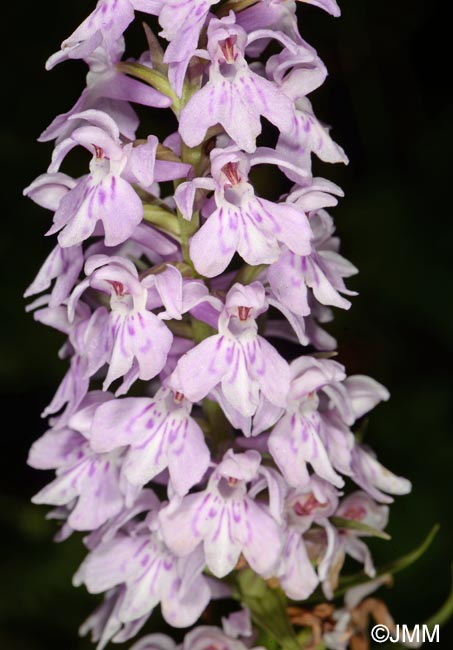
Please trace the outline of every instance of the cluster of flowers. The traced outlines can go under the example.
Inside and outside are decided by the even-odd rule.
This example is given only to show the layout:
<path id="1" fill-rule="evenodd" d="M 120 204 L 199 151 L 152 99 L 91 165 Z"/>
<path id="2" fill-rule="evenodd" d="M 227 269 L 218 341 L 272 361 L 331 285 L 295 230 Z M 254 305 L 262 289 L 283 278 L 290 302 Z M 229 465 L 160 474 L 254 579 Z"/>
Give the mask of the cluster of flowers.
<path id="1" fill-rule="evenodd" d="M 83 627 L 102 648 L 111 640 L 121 643 L 135 636 L 158 604 L 164 619 L 174 627 L 193 626 L 211 600 L 229 597 L 231 587 L 220 580 L 239 566 L 247 566 L 264 579 L 276 578 L 290 599 L 304 600 L 320 585 L 326 597 L 332 598 L 346 554 L 363 564 L 367 575 L 374 576 L 373 561 L 363 540 L 368 526 L 382 531 L 387 522 L 390 496 L 409 492 L 410 482 L 387 471 L 351 431 L 358 419 L 389 395 L 385 388 L 367 376 L 346 376 L 344 367 L 329 356 L 337 343 L 319 325 L 332 319 L 331 307 L 350 308 L 344 280 L 357 271 L 340 253 L 329 209 L 343 193 L 333 182 L 311 176 L 311 154 L 327 162 L 347 162 L 346 156 L 314 114 L 307 95 L 322 84 L 327 70 L 315 51 L 298 33 L 295 2 L 272 0 L 217 3 L 213 0 L 99 0 L 96 8 L 48 61 L 48 68 L 68 59 L 82 59 L 88 65 L 87 86 L 72 110 L 54 120 L 39 139 L 56 141 L 51 164 L 24 192 L 37 203 L 55 212 L 49 235 L 58 233 L 58 242 L 25 295 L 38 296 L 30 306 L 36 319 L 68 337 L 60 353 L 70 366 L 45 414 L 51 427 L 32 447 L 28 462 L 35 468 L 56 470 L 56 478 L 33 498 L 34 503 L 55 505 L 50 516 L 63 521 L 58 538 L 83 530 L 89 553 L 73 579 L 93 593 L 105 592 L 105 600 Z M 252 636 L 247 612 L 239 611 L 220 628 L 205 626 L 190 631 L 180 647 L 162 634 L 143 638 L 134 649 L 245 648 L 238 636 Z M 137 61 L 122 62 L 124 33 L 137 11 L 157 17 L 166 47 L 147 29 L 149 48 Z M 174 110 L 179 128 L 160 144 L 154 135 L 137 140 L 138 117 L 131 103 Z M 255 165 L 271 165 L 288 179 L 289 193 L 275 202 L 257 196 L 248 175 Z M 84 147 L 92 156 L 87 174 L 75 179 L 59 170 L 66 156 L 74 147 Z M 287 362 L 266 337 L 294 341 L 315 351 Z M 274 147 L 257 146 L 263 116 L 279 130 Z M 336 16 L 340 14 L 335 0 L 305 0 Z M 344 493 L 345 476 L 361 489 Z M 174 193 L 165 196 L 168 181 L 174 181 Z M 273 55 L 261 59 L 271 42 Z"/>

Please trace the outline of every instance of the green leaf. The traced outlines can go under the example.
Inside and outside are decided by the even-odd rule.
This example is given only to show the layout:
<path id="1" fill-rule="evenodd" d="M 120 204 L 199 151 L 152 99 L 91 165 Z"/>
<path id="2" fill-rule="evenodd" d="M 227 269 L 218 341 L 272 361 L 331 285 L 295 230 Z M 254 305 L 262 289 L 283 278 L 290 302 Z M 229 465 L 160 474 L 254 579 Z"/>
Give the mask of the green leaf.
<path id="1" fill-rule="evenodd" d="M 168 66 L 163 62 L 164 52 L 157 38 L 154 33 L 151 29 L 147 24 L 143 22 L 142 24 L 145 34 L 148 45 L 151 60 L 153 69 L 154 69 L 164 74 L 167 70 Z"/>
<path id="2" fill-rule="evenodd" d="M 286 612 L 286 597 L 281 589 L 271 589 L 261 577 L 257 576 L 251 569 L 246 569 L 239 572 L 237 578 L 237 586 L 238 596 L 242 602 L 248 606 L 253 620 L 258 627 L 278 642 L 282 650 L 301 650 L 301 646 L 298 641 L 293 628 L 288 619 Z"/>
<path id="3" fill-rule="evenodd" d="M 182 162 L 181 158 L 176 155 L 170 148 L 158 142 L 156 157 L 157 160 L 160 160 L 180 163 Z"/>
<path id="4" fill-rule="evenodd" d="M 330 359 L 334 358 L 338 356 L 338 352 L 336 351 L 323 351 L 319 352 L 315 352 L 311 353 L 311 356 L 318 359 Z"/>
<path id="5" fill-rule="evenodd" d="M 338 517 L 331 517 L 331 523 L 338 528 L 356 530 L 378 538 L 386 540 L 390 540 L 391 536 L 385 532 L 368 525 L 356 520 L 349 519 Z"/>
<path id="6" fill-rule="evenodd" d="M 258 636 L 254 645 L 258 647 L 263 647 L 267 650 L 280 650 L 279 644 L 274 637 L 269 634 L 263 630 L 259 630 Z"/>
<path id="7" fill-rule="evenodd" d="M 156 70 L 150 68 L 139 63 L 121 62 L 116 65 L 116 68 L 122 73 L 127 74 L 143 81 L 171 99 L 173 103 L 173 108 L 176 113 L 178 113 L 180 109 L 180 100 L 174 92 L 167 78 L 161 73 Z"/>
<path id="8" fill-rule="evenodd" d="M 259 0 L 227 0 L 224 4 L 223 3 L 217 11 L 216 10 L 216 15 L 220 18 L 228 15 L 231 10 L 232 10 L 236 13 L 244 9 L 257 3 Z"/>

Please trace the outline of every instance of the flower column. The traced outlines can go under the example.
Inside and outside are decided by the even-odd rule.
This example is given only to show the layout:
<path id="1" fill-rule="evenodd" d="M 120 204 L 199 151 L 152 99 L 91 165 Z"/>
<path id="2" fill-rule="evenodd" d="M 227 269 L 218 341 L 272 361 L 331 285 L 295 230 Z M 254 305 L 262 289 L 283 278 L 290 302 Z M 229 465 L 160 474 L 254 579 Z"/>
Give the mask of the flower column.
<path id="1" fill-rule="evenodd" d="M 51 515 L 62 521 L 59 540 L 81 530 L 89 553 L 73 579 L 93 593 L 106 593 L 104 602 L 82 627 L 100 647 L 134 638 L 157 606 L 170 627 L 192 627 L 213 599 L 212 611 L 222 611 L 222 599 L 237 599 L 237 610 L 219 626 L 201 626 L 187 633 L 181 648 L 242 648 L 275 642 L 288 650 L 304 647 L 306 635 L 298 636 L 287 615 L 288 599 L 333 598 L 346 553 L 362 564 L 370 579 L 376 573 L 363 537 L 383 534 L 392 494 L 407 494 L 411 484 L 387 471 L 353 433 L 358 420 L 389 394 L 384 387 L 366 376 L 347 377 L 344 366 L 328 358 L 337 343 L 319 325 L 331 319 L 331 307 L 350 308 L 345 280 L 357 270 L 341 256 L 332 218 L 325 209 L 335 206 L 342 190 L 325 179 L 312 177 L 311 154 L 327 162 L 347 162 L 346 156 L 314 114 L 307 96 L 323 82 L 327 71 L 315 51 L 299 35 L 294 2 L 267 0 L 219 3 L 202 0 L 99 0 L 93 12 L 49 60 L 48 68 L 68 59 L 82 59 L 88 64 L 87 87 L 72 110 L 56 118 L 40 139 L 56 141 L 50 168 L 24 191 L 38 204 L 55 212 L 49 235 L 58 234 L 58 242 L 27 292 L 35 319 L 62 332 L 68 337 L 60 353 L 70 366 L 46 412 L 51 427 L 32 447 L 28 461 L 35 468 L 56 469 L 56 479 L 34 496 L 34 502 L 56 506 Z M 162 29 L 158 39 L 147 26 L 148 48 L 137 61 L 121 62 L 125 31 L 137 11 L 156 16 Z M 161 143 L 153 134 L 137 139 L 138 119 L 132 103 L 174 111 L 179 127 Z M 257 195 L 249 176 L 257 165 L 270 165 L 287 177 L 288 193 L 271 201 Z M 70 150 L 81 145 L 93 155 L 87 173 L 75 179 L 59 170 Z M 155 633 L 135 643 L 134 650 L 176 648 L 170 637 Z M 300 356 L 289 363 L 269 341 L 269 337 L 300 342 Z M 260 144 L 263 117 L 279 131 L 272 148 Z M 339 16 L 334 0 L 313 0 L 309 3 Z"/>

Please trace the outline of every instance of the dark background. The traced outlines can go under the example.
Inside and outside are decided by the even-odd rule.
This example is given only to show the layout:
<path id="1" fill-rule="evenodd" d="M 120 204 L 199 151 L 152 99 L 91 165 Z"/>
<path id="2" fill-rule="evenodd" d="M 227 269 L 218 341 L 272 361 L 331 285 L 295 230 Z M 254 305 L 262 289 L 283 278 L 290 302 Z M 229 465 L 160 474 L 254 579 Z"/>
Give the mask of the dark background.
<path id="1" fill-rule="evenodd" d="M 361 273 L 348 284 L 360 292 L 348 314 L 337 311 L 332 331 L 339 340 L 340 359 L 352 373 L 370 374 L 390 388 L 393 398 L 374 413 L 365 437 L 388 467 L 414 481 L 413 494 L 398 499 L 391 511 L 391 542 L 379 542 L 373 546 L 378 563 L 405 553 L 418 544 L 436 521 L 443 527 L 430 550 L 416 565 L 397 576 L 395 587 L 384 595 L 398 623 L 420 624 L 440 607 L 449 592 L 453 519 L 451 513 L 453 447 L 449 393 L 450 355 L 453 341 L 451 299 L 452 273 L 452 222 L 450 214 L 451 103 L 449 95 L 451 35 L 444 2 L 429 0 L 400 0 L 396 3 L 342 0 L 343 17 L 338 21 L 311 7 L 300 6 L 302 34 L 319 52 L 331 72 L 324 88 L 311 95 L 319 118 L 333 125 L 333 137 L 346 149 L 351 161 L 349 167 L 317 166 L 316 171 L 341 184 L 347 195 L 334 212 L 345 255 L 359 267 Z M 45 428 L 38 414 L 49 401 L 65 369 L 55 355 L 62 340 L 24 314 L 21 295 L 37 271 L 52 243 L 43 237 L 52 216 L 21 197 L 21 189 L 47 168 L 51 147 L 34 141 L 54 115 L 70 108 L 83 87 L 84 65 L 69 62 L 46 74 L 43 63 L 95 4 L 89 0 L 67 3 L 60 0 L 43 0 L 35 3 L 7 3 L 3 10 L 1 151 L 3 190 L 1 253 L 1 295 L 0 380 L 3 429 L 0 516 L 2 551 L 0 573 L 0 649 L 5 650 L 78 650 L 91 647 L 88 641 L 77 639 L 77 626 L 94 609 L 95 600 L 71 586 L 71 577 L 84 554 L 78 537 L 59 545 L 51 544 L 55 525 L 43 519 L 47 509 L 29 505 L 30 496 L 45 483 L 45 475 L 25 467 L 27 449 Z M 145 47 L 137 28 L 133 35 L 133 55 Z M 441 647 L 449 647 L 447 627 L 441 633 Z"/>

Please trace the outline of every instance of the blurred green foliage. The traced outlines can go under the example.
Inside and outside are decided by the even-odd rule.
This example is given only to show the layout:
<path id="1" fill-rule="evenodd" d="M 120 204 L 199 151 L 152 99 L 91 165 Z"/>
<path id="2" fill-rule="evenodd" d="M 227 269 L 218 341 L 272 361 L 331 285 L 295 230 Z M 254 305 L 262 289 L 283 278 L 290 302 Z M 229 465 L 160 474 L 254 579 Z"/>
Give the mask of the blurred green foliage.
<path id="1" fill-rule="evenodd" d="M 415 547 L 436 521 L 443 527 L 429 552 L 419 563 L 398 576 L 394 588 L 384 594 L 397 621 L 410 625 L 424 621 L 441 606 L 449 591 L 449 568 L 452 557 L 451 474 L 453 443 L 451 434 L 450 359 L 453 338 L 451 305 L 453 221 L 447 213 L 452 126 L 451 105 L 442 73 L 446 76 L 450 36 L 440 0 L 403 0 L 392 4 L 342 0 L 343 19 L 335 20 L 305 4 L 301 8 L 301 32 L 318 50 L 331 72 L 325 86 L 311 96 L 319 118 L 332 125 L 334 138 L 347 149 L 351 162 L 346 168 L 315 164 L 315 171 L 342 185 L 347 195 L 334 212 L 345 255 L 359 267 L 360 275 L 348 284 L 359 292 L 349 313 L 337 313 L 331 331 L 339 338 L 339 359 L 353 373 L 370 373 L 391 389 L 392 401 L 376 409 L 364 437 L 389 467 L 413 480 L 413 494 L 397 500 L 391 511 L 391 541 L 371 540 L 377 563 L 389 561 Z M 3 119 L 0 124 L 4 208 L 0 261 L 2 268 L 0 379 L 4 420 L 0 511 L 1 535 L 0 648 L 7 650 L 81 650 L 92 646 L 76 636 L 77 627 L 95 606 L 95 599 L 71 587 L 71 577 L 84 554 L 78 537 L 58 545 L 50 543 L 56 525 L 44 519 L 45 510 L 28 504 L 30 497 L 47 480 L 45 475 L 25 467 L 26 449 L 44 429 L 38 413 L 51 397 L 66 365 L 55 356 L 62 339 L 23 314 L 21 295 L 52 245 L 42 236 L 50 224 L 50 215 L 21 197 L 22 188 L 46 169 L 52 146 L 35 144 L 35 138 L 55 114 L 68 109 L 83 87 L 84 67 L 77 63 L 66 63 L 47 74 L 43 63 L 95 4 L 89 0 L 70 4 L 49 0 L 31 4 L 8 3 L 2 10 L 8 33 L 3 36 L 4 78 Z M 138 53 L 143 42 L 138 25 L 132 31 L 132 54 Z M 157 121 L 159 132 L 168 132 L 174 125 Z M 261 184 L 269 187 L 275 177 L 263 174 Z M 149 123 L 153 129 L 159 114 L 153 112 Z M 442 630 L 441 642 L 447 644 L 448 629 Z"/>

